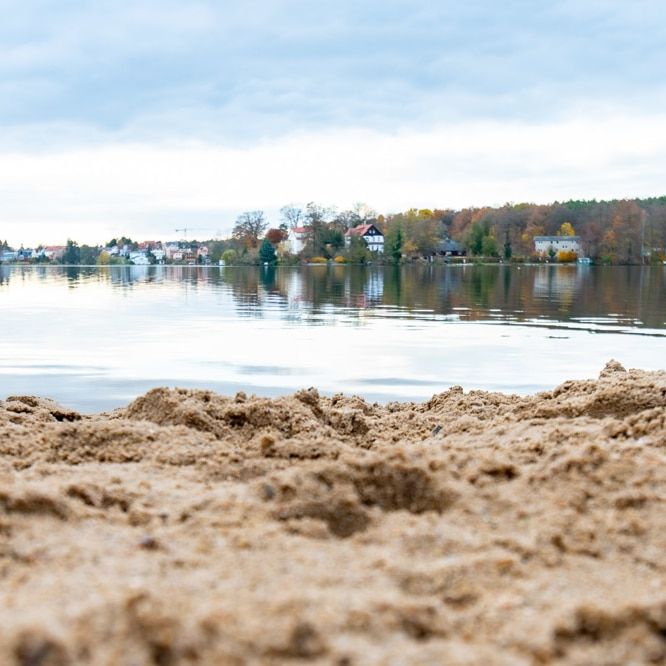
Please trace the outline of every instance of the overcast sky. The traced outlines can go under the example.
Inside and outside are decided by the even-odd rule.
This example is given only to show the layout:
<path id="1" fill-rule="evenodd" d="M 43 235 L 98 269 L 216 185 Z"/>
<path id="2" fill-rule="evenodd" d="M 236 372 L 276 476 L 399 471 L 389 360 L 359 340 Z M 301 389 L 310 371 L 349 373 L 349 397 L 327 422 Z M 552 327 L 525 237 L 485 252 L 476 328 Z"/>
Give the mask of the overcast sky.
<path id="1" fill-rule="evenodd" d="M 24 244 L 102 241 L 122 233 L 141 238 L 178 237 L 174 229 L 189 226 L 198 237 L 228 233 L 238 212 L 262 207 L 275 223 L 281 205 L 311 201 L 346 209 L 360 200 L 385 213 L 411 207 L 456 207 L 534 201 L 666 194 L 666 8 L 662 0 L 455 0 L 337 0 L 333 3 L 300 0 L 150 1 L 0 0 L 0 238 Z"/>

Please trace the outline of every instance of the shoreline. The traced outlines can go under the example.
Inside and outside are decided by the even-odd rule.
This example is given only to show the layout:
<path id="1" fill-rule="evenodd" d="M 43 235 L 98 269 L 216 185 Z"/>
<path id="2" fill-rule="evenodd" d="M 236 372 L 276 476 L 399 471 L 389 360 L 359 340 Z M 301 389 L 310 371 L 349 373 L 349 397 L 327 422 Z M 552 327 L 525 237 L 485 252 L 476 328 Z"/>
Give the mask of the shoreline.
<path id="1" fill-rule="evenodd" d="M 0 401 L 0 647 L 0 664 L 268 664 L 294 660 L 325 664 L 438 663 L 536 664 L 641 663 L 666 659 L 666 372 L 628 371 L 612 360 L 595 380 L 570 381 L 548 391 L 527 397 L 452 388 L 422 403 L 372 404 L 339 394 L 327 399 L 311 388 L 282 398 L 224 397 L 206 390 L 154 389 L 112 413 L 85 416 L 43 398 L 21 397 Z"/>

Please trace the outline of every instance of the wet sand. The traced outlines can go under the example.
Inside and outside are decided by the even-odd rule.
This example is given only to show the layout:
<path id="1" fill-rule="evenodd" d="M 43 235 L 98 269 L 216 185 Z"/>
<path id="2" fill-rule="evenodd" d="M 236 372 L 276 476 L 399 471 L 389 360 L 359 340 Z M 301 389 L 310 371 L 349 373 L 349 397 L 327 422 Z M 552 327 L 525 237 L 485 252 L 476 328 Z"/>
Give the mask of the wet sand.
<path id="1" fill-rule="evenodd" d="M 155 389 L 116 412 L 85 417 L 42 398 L 19 396 L 0 402 L 0 664 L 28 666 L 321 663 L 325 664 L 637 664 L 666 662 L 666 374 L 625 369 L 611 361 L 596 380 L 568 382 L 546 393 L 522 397 L 453 388 L 424 403 L 369 404 L 356 397 L 323 398 L 312 388 L 286 398 L 223 397 L 207 391 Z"/>

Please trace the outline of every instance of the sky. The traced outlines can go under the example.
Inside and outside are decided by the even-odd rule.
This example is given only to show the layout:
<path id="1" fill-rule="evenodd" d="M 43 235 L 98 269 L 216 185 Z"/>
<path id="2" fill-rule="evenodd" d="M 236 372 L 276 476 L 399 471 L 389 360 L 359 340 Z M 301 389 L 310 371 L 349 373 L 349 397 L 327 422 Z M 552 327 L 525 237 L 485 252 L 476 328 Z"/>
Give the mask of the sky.
<path id="1" fill-rule="evenodd" d="M 62 244 L 68 237 L 92 244 L 123 234 L 142 239 L 178 237 L 187 226 L 189 237 L 227 236 L 240 211 L 262 209 L 276 226 L 281 205 L 314 202 L 344 210 L 361 201 L 383 213 L 414 207 L 458 208 L 528 201 L 543 203 L 572 198 L 617 198 L 666 194 L 666 10 L 663 0 L 437 0 L 337 0 L 333 3 L 298 0 L 152 1 L 0 0 L 0 237 L 15 245 Z"/>

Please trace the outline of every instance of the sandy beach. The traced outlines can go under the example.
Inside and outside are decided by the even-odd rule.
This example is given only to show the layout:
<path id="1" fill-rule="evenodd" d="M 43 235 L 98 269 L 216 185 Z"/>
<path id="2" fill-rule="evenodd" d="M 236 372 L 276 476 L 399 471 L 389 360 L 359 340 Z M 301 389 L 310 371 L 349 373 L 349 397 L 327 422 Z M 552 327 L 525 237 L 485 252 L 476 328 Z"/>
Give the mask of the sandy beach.
<path id="1" fill-rule="evenodd" d="M 202 390 L 154 389 L 113 414 L 81 415 L 44 398 L 17 396 L 0 402 L 0 664 L 24 666 L 320 663 L 325 664 L 637 664 L 666 662 L 666 373 L 625 369 L 610 361 L 597 379 L 567 382 L 549 392 L 523 397 L 452 388 L 423 403 L 370 404 L 355 396 L 322 397 L 312 388 L 281 399 L 218 395 Z"/>

